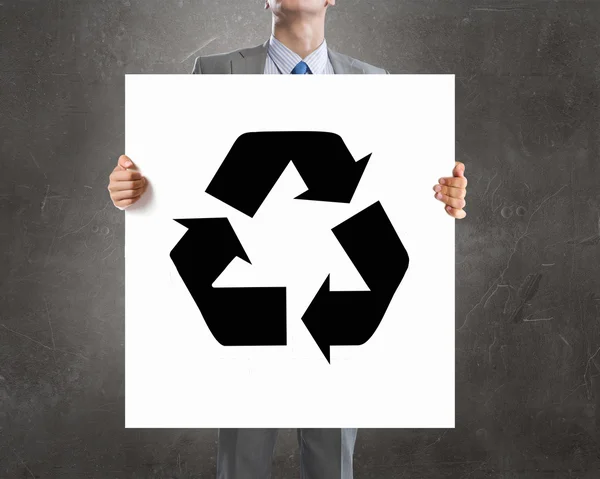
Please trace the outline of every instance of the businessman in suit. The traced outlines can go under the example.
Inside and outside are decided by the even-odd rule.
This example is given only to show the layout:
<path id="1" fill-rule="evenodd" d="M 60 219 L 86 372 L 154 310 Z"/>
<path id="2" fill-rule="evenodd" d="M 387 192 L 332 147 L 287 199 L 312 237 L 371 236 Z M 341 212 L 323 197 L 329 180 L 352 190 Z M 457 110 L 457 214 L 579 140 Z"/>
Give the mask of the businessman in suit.
<path id="1" fill-rule="evenodd" d="M 272 33 L 269 40 L 260 45 L 223 54 L 196 57 L 192 73 L 197 74 L 388 74 L 386 70 L 333 51 L 327 45 L 324 34 L 326 10 L 335 4 L 335 0 L 265 0 L 265 9 L 270 9 L 272 14 Z M 267 479 L 271 477 L 271 462 L 277 434 L 277 429 L 220 429 L 217 463 L 217 479 Z M 352 479 L 352 459 L 357 429 L 298 429 L 297 434 L 301 455 L 301 479 Z M 139 200 L 147 185 L 146 179 L 136 170 L 132 160 L 122 154 L 115 169 L 110 175 L 108 187 L 112 201 L 117 208 L 124 209 Z M 458 220 L 467 215 L 464 210 L 467 180 L 464 175 L 465 165 L 457 161 L 451 176 L 440 178 L 433 188 L 435 197 L 442 202 L 447 213 Z M 406 181 L 410 181 L 410 172 L 407 176 L 399 180 L 399 188 Z"/>

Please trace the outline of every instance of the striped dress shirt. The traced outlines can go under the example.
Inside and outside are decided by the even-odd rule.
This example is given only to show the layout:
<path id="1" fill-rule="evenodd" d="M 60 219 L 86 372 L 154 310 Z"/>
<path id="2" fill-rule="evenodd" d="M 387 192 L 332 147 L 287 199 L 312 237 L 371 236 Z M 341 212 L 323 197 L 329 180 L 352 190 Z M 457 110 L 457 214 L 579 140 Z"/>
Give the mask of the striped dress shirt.
<path id="1" fill-rule="evenodd" d="M 268 46 L 264 74 L 290 74 L 293 68 L 302 60 L 306 63 L 313 74 L 335 74 L 328 56 L 327 44 L 325 38 L 318 48 L 303 59 L 297 54 L 289 49 L 272 35 L 271 35 Z"/>

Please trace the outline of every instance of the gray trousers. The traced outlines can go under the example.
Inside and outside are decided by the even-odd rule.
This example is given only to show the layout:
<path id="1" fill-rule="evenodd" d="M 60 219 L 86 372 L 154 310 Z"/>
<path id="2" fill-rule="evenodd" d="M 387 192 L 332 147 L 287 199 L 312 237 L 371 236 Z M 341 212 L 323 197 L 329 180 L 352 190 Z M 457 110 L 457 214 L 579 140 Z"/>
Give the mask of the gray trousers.
<path id="1" fill-rule="evenodd" d="M 273 455 L 278 429 L 219 429 L 219 436 L 217 466 L 217 479 L 270 479 Z M 352 479 L 353 475 L 352 460 L 357 432 L 357 429 L 298 429 L 297 434 L 300 451 L 300 479 Z"/>

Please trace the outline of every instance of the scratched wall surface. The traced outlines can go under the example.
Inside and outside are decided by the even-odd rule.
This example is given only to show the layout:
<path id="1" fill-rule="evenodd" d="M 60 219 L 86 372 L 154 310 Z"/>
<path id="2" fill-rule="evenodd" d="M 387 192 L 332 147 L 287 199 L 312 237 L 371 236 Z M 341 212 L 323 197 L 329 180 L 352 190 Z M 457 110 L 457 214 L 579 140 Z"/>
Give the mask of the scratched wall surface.
<path id="1" fill-rule="evenodd" d="M 456 428 L 452 430 L 360 430 L 356 453 L 356 478 L 597 478 L 600 470 L 600 178 L 599 153 L 600 139 L 600 3 L 592 0 L 539 1 L 343 0 L 329 12 L 327 38 L 331 47 L 396 73 L 456 73 L 456 154 L 466 164 L 469 183 L 467 218 L 456 226 Z M 47 2 L 3 0 L 0 4 L 0 478 L 195 478 L 215 475 L 216 430 L 124 430 L 124 213 L 111 206 L 106 188 L 108 176 L 124 146 L 124 73 L 190 72 L 194 56 L 258 44 L 268 37 L 271 22 L 260 1 L 52 0 Z M 275 457 L 276 477 L 294 477 L 298 461 L 293 430 L 282 431 Z M 399 182 L 410 181 L 410 165 Z M 165 158 L 166 169 L 178 160 Z"/>

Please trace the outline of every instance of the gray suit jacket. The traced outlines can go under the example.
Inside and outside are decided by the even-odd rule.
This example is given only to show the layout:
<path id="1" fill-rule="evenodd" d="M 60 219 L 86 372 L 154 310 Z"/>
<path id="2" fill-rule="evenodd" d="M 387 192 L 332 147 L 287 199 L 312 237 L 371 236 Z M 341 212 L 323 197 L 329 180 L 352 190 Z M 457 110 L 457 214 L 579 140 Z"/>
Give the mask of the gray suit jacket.
<path id="1" fill-rule="evenodd" d="M 197 74 L 263 74 L 266 60 L 268 44 L 268 39 L 265 43 L 250 48 L 242 49 L 226 53 L 204 56 L 200 56 L 196 58 L 192 73 Z M 328 54 L 335 74 L 384 74 L 389 73 L 387 70 L 365 63 L 350 57 L 333 51 L 328 48 Z"/>

